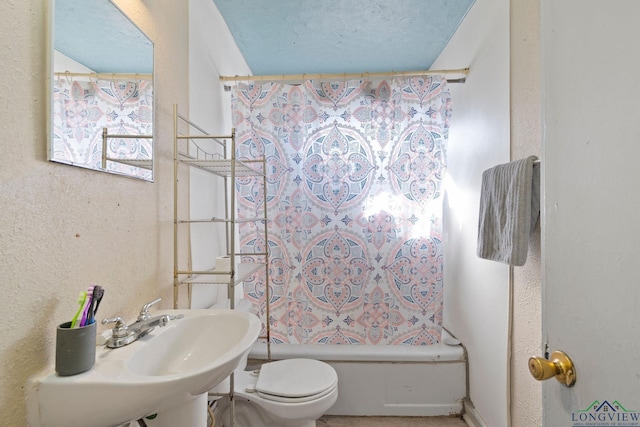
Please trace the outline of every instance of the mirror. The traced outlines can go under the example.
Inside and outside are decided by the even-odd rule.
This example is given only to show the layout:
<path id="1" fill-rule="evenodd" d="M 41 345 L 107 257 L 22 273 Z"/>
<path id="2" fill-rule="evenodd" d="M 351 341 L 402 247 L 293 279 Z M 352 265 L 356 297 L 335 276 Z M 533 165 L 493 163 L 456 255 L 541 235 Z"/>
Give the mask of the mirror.
<path id="1" fill-rule="evenodd" d="M 153 181 L 153 43 L 110 0 L 51 0 L 50 35 L 51 44 L 49 84 L 49 160 L 60 163 Z"/>

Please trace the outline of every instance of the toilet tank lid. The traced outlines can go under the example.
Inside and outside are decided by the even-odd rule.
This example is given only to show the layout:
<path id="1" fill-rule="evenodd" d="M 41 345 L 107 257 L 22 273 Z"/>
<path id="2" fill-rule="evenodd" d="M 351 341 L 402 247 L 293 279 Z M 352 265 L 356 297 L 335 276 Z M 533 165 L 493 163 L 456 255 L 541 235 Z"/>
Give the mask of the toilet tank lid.
<path id="1" fill-rule="evenodd" d="M 338 380 L 337 374 L 334 368 L 328 364 L 317 360 L 309 359 L 289 359 L 262 364 L 256 385 L 256 390 L 260 392 L 272 395 L 292 398 L 312 396 L 323 392 L 330 388 L 334 387 Z"/>

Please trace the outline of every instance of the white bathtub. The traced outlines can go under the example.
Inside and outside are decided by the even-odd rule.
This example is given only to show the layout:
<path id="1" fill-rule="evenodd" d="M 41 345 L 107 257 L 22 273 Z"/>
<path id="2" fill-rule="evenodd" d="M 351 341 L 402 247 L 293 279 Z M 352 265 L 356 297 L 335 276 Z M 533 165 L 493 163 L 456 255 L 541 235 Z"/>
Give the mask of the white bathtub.
<path id="1" fill-rule="evenodd" d="M 432 416 L 458 414 L 462 413 L 462 401 L 466 396 L 466 358 L 462 345 L 449 345 L 441 343 L 436 345 L 426 346 L 325 345 L 276 344 L 271 346 L 272 360 L 277 360 L 302 357 L 322 360 L 333 366 L 338 374 L 338 400 L 328 413 L 332 415 L 401 416 Z M 249 354 L 249 365 L 267 360 L 267 351 L 266 344 L 257 343 Z"/>

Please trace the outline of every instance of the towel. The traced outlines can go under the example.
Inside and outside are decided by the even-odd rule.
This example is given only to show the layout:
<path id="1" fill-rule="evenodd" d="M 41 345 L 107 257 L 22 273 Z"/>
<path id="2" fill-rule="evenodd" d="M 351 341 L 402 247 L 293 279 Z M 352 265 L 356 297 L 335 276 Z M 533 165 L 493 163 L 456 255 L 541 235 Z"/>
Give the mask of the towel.
<path id="1" fill-rule="evenodd" d="M 482 258 L 520 267 L 525 264 L 528 250 L 529 236 L 536 224 L 540 209 L 539 186 L 539 164 L 534 167 L 535 155 L 524 159 L 496 166 L 485 171 L 482 176 L 478 237 L 477 255 Z"/>

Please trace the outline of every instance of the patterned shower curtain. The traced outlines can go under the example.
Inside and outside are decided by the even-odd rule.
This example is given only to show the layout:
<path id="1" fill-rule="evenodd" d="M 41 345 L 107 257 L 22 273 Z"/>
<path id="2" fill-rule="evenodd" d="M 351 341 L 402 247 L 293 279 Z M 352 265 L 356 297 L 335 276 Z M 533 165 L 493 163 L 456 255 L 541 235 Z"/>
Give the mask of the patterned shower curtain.
<path id="1" fill-rule="evenodd" d="M 53 145 L 56 149 L 53 153 L 53 160 L 98 170 L 102 170 L 102 131 L 105 126 L 111 134 L 140 135 L 151 135 L 153 128 L 153 86 L 151 81 L 145 80 L 123 81 L 101 80 L 84 81 L 61 78 L 54 81 L 53 88 Z M 107 145 L 108 157 L 116 158 L 148 160 L 152 158 L 152 143 L 151 139 L 110 138 Z M 109 161 L 107 170 L 151 180 L 152 171 Z"/>
<path id="2" fill-rule="evenodd" d="M 443 185 L 451 101 L 444 77 L 431 76 L 376 82 L 354 80 L 330 82 L 306 81 L 300 85 L 272 83 L 239 83 L 232 98 L 237 154 L 242 160 L 265 156 L 267 164 L 267 190 L 265 195 L 261 183 L 253 178 L 236 179 L 240 217 L 262 217 L 263 203 L 267 203 L 269 242 L 264 242 L 260 228 L 265 224 L 245 223 L 239 229 L 243 252 L 260 252 L 267 246 L 270 256 L 270 283 L 265 283 L 265 274 L 257 274 L 245 282 L 245 297 L 253 303 L 255 312 L 265 321 L 270 321 L 272 342 L 310 344 L 398 344 L 421 345 L 437 343 L 440 338 L 442 317 L 443 259 L 442 220 Z M 266 319 L 265 288 L 268 284 L 270 293 L 270 318 Z"/>

